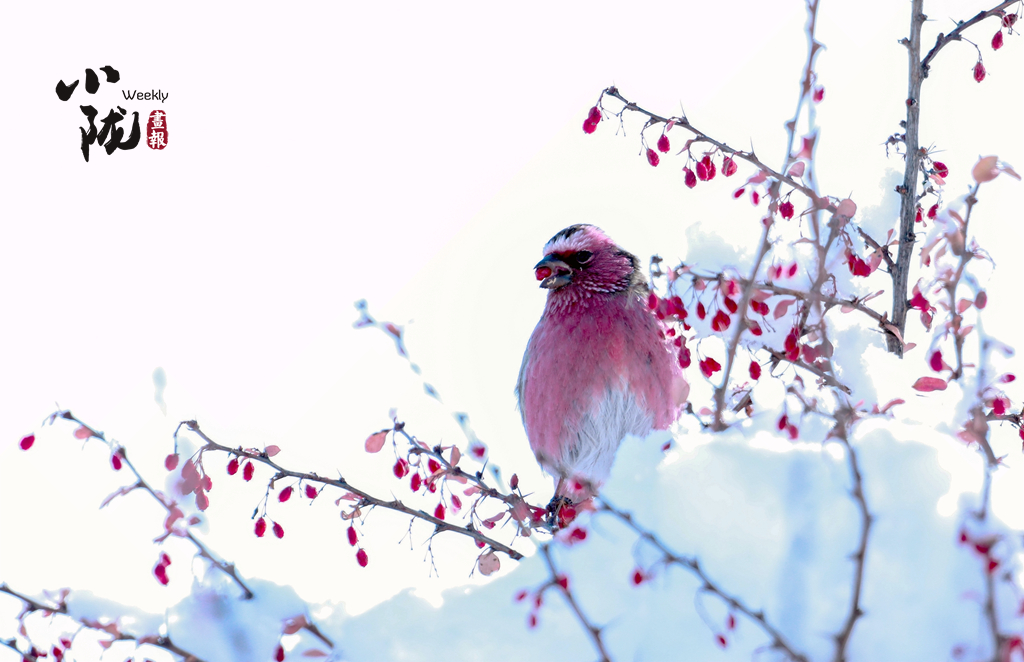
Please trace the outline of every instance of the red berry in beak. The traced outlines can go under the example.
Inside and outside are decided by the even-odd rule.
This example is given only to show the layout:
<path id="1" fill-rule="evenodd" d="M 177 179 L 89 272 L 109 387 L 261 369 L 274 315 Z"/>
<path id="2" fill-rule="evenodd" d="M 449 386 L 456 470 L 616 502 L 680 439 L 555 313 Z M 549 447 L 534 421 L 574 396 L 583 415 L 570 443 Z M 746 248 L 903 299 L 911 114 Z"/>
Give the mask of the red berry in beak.
<path id="1" fill-rule="evenodd" d="M 552 275 L 552 270 L 547 267 L 540 267 L 535 270 L 535 275 L 537 280 L 543 280 L 548 277 Z"/>

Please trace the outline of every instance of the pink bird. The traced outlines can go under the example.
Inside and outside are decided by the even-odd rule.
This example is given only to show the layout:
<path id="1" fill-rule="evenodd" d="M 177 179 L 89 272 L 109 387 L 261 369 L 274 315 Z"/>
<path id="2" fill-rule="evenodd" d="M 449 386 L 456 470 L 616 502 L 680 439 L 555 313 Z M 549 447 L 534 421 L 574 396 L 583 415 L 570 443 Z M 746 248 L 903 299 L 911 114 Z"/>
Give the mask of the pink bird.
<path id="1" fill-rule="evenodd" d="M 544 257 L 534 268 L 541 287 L 549 290 L 544 311 L 530 339 L 524 356 L 516 389 L 518 404 L 532 450 L 541 466 L 556 479 L 555 495 L 549 508 L 554 512 L 567 502 L 578 503 L 593 497 L 609 475 L 618 447 L 626 435 L 646 436 L 653 429 L 666 429 L 677 419 L 690 391 L 675 353 L 665 338 L 661 324 L 647 307 L 647 284 L 636 257 L 619 247 L 596 226 L 581 224 L 568 227 L 554 236 L 544 247 Z"/>

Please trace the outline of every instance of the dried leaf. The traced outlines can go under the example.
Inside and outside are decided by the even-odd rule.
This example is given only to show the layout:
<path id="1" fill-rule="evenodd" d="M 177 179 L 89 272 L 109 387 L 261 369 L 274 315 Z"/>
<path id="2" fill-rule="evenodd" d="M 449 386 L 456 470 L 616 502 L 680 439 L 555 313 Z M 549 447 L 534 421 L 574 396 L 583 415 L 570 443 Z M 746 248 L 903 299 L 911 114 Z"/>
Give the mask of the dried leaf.
<path id="1" fill-rule="evenodd" d="M 796 299 L 786 299 L 779 302 L 776 306 L 773 315 L 774 319 L 777 320 L 779 319 L 787 313 L 789 306 L 796 302 Z"/>
<path id="2" fill-rule="evenodd" d="M 305 627 L 308 623 L 304 615 L 300 615 L 286 620 L 283 630 L 283 634 L 293 634 Z"/>
<path id="3" fill-rule="evenodd" d="M 75 438 L 84 440 L 89 438 L 93 436 L 96 436 L 91 429 L 86 426 L 82 425 L 75 430 L 73 434 Z"/>
<path id="4" fill-rule="evenodd" d="M 804 174 L 805 170 L 805 164 L 803 161 L 799 161 L 790 168 L 788 172 L 788 176 L 793 177 L 800 177 Z"/>
<path id="5" fill-rule="evenodd" d="M 500 569 L 500 561 L 496 554 L 492 551 L 488 551 L 488 552 L 480 556 L 478 560 L 478 566 L 482 574 L 486 576 L 489 576 Z"/>
<path id="6" fill-rule="evenodd" d="M 279 454 L 281 450 L 278 446 L 274 445 L 270 445 L 264 449 L 264 453 L 269 457 L 273 457 L 278 454 Z"/>
<path id="7" fill-rule="evenodd" d="M 369 436 L 365 442 L 365 450 L 369 453 L 376 453 L 382 450 L 389 430 L 382 430 Z"/>
<path id="8" fill-rule="evenodd" d="M 912 386 L 913 389 L 923 392 L 940 391 L 945 390 L 947 386 L 947 382 L 941 378 L 931 377 L 920 377 Z"/>
<path id="9" fill-rule="evenodd" d="M 327 657 L 329 654 L 318 649 L 311 649 L 313 648 L 303 651 L 302 656 L 307 657 Z"/>
<path id="10" fill-rule="evenodd" d="M 847 198 L 840 202 L 837 208 L 836 214 L 847 218 L 851 218 L 856 214 L 857 206 L 851 199 Z"/>
<path id="11" fill-rule="evenodd" d="M 451 456 L 450 463 L 453 467 L 457 466 L 461 458 L 461 452 L 457 446 L 453 446 L 451 452 Z"/>

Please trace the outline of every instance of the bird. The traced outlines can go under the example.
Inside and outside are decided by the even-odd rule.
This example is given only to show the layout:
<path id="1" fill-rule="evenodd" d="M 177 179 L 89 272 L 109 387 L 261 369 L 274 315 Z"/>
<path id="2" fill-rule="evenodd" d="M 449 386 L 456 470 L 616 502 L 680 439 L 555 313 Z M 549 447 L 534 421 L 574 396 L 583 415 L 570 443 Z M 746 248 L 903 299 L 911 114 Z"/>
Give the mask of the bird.
<path id="1" fill-rule="evenodd" d="M 626 435 L 645 436 L 655 429 L 668 429 L 677 419 L 690 391 L 677 356 L 660 323 L 647 305 L 648 287 L 637 257 L 616 245 L 598 226 L 577 223 L 558 232 L 544 245 L 543 258 L 534 266 L 535 276 L 548 291 L 544 311 L 530 338 L 524 354 L 515 391 L 527 438 L 540 466 L 555 479 L 555 492 L 548 511 L 592 500 L 609 475 L 619 446 Z"/>

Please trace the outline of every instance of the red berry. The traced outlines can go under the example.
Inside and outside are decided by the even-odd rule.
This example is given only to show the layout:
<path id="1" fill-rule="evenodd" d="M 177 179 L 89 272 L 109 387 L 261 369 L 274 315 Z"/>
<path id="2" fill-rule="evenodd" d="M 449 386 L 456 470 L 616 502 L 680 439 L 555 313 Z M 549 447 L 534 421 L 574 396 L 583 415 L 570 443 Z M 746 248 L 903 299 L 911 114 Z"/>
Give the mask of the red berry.
<path id="1" fill-rule="evenodd" d="M 435 509 L 434 514 L 437 519 L 444 520 L 445 516 L 445 508 L 443 503 L 438 503 Z"/>
<path id="2" fill-rule="evenodd" d="M 708 179 L 708 174 L 706 165 L 702 162 L 698 162 L 695 166 L 695 173 L 698 180 L 705 181 Z"/>
<path id="3" fill-rule="evenodd" d="M 393 468 L 393 472 L 396 477 L 400 479 L 405 477 L 409 472 L 409 463 L 403 458 L 399 458 Z"/>
<path id="4" fill-rule="evenodd" d="M 275 651 L 275 658 L 276 662 L 283 662 L 285 659 L 285 653 L 283 648 L 280 644 Z"/>
<path id="5" fill-rule="evenodd" d="M 591 134 L 595 131 L 597 127 L 597 123 L 593 122 L 591 122 L 589 118 L 583 122 L 583 129 L 586 134 Z"/>
<path id="6" fill-rule="evenodd" d="M 787 201 L 780 203 L 779 209 L 780 213 L 783 218 L 788 220 L 792 218 L 794 214 L 794 206 L 791 201 Z"/>
<path id="7" fill-rule="evenodd" d="M 418 472 L 413 474 L 410 483 L 410 487 L 413 492 L 417 492 L 421 488 L 422 482 L 422 477 Z"/>
<path id="8" fill-rule="evenodd" d="M 359 549 L 356 556 L 358 564 L 362 567 L 366 567 L 368 563 L 368 557 L 364 549 Z"/>
<path id="9" fill-rule="evenodd" d="M 532 629 L 536 627 L 538 621 L 537 617 L 535 613 L 531 613 L 528 617 L 528 627 Z"/>
<path id="10" fill-rule="evenodd" d="M 19 445 L 22 450 L 26 451 L 30 449 L 33 445 L 35 441 L 35 437 L 32 433 L 23 437 L 20 441 Z"/>
<path id="11" fill-rule="evenodd" d="M 519 480 L 517 474 L 513 474 L 509 482 L 510 488 L 514 490 L 518 488 Z"/>
<path id="12" fill-rule="evenodd" d="M 777 429 L 780 431 L 784 430 L 788 424 L 788 417 L 785 413 L 780 418 L 777 423 Z"/>
<path id="13" fill-rule="evenodd" d="M 1018 17 L 1019 16 L 1015 13 L 1003 15 L 1002 22 L 1002 27 L 1008 28 L 1013 27 Z"/>
<path id="14" fill-rule="evenodd" d="M 166 566 L 159 564 L 153 570 L 155 576 L 162 585 L 168 585 L 169 579 L 166 573 Z"/>
<path id="15" fill-rule="evenodd" d="M 734 199 L 737 199 L 743 195 L 745 191 L 745 187 L 741 187 L 734 191 L 733 196 Z"/>
<path id="16" fill-rule="evenodd" d="M 716 636 L 716 640 L 719 645 L 723 648 L 727 647 L 727 641 L 724 635 L 720 634 Z"/>
<path id="17" fill-rule="evenodd" d="M 751 190 L 751 201 L 754 206 L 758 206 L 760 198 L 760 194 L 755 190 Z"/>
<path id="18" fill-rule="evenodd" d="M 723 160 L 722 167 L 722 173 L 724 176 L 729 177 L 736 173 L 738 168 L 734 160 L 730 156 L 726 156 Z"/>
<path id="19" fill-rule="evenodd" d="M 122 462 L 121 458 L 118 453 L 114 453 L 111 457 L 111 462 L 112 468 L 116 471 L 121 470 L 122 466 Z"/>
<path id="20" fill-rule="evenodd" d="M 824 94 L 824 86 L 817 86 L 813 92 L 813 100 L 815 103 L 819 103 L 823 100 Z"/>
<path id="21" fill-rule="evenodd" d="M 698 318 L 702 320 L 706 318 L 706 310 L 702 302 L 698 302 L 697 309 L 697 314 Z"/>
<path id="22" fill-rule="evenodd" d="M 991 42 L 991 46 L 993 50 L 999 50 L 1003 45 L 1003 34 L 1001 30 L 994 34 Z"/>
<path id="23" fill-rule="evenodd" d="M 688 368 L 691 364 L 691 354 L 689 349 L 684 346 L 680 351 L 678 359 L 681 367 L 684 369 Z"/>
<path id="24" fill-rule="evenodd" d="M 358 536 L 353 524 L 352 526 L 351 524 L 347 530 L 347 538 L 350 546 L 355 546 L 358 540 Z"/>
<path id="25" fill-rule="evenodd" d="M 292 494 L 293 490 L 292 486 L 288 486 L 281 491 L 278 496 L 279 502 L 285 502 L 289 500 Z"/>
<path id="26" fill-rule="evenodd" d="M 727 330 L 731 324 L 731 320 L 728 314 L 721 310 L 719 310 L 715 315 L 712 321 L 712 327 L 714 331 L 721 332 Z"/>
<path id="27" fill-rule="evenodd" d="M 695 173 L 688 167 L 683 169 L 684 175 L 684 182 L 687 187 L 692 189 L 696 186 L 697 182 L 697 178 Z"/>
<path id="28" fill-rule="evenodd" d="M 949 171 L 947 166 L 942 162 L 933 162 L 933 167 L 935 171 L 938 176 L 944 179 L 948 176 Z"/>
<path id="29" fill-rule="evenodd" d="M 941 352 L 940 350 L 936 350 L 930 357 L 929 362 L 930 367 L 936 372 L 940 372 L 943 368 L 943 362 Z"/>
<path id="30" fill-rule="evenodd" d="M 937 214 L 938 208 L 938 204 L 933 204 L 929 209 L 927 213 L 927 218 L 931 219 L 935 219 Z"/>
<path id="31" fill-rule="evenodd" d="M 173 471 L 177 467 L 179 460 L 178 454 L 174 453 L 166 456 L 165 461 L 165 467 L 167 471 Z"/>
<path id="32" fill-rule="evenodd" d="M 647 159 L 649 163 L 652 167 L 658 166 L 660 162 L 660 158 L 658 154 L 653 149 L 648 148 L 646 153 Z"/>
<path id="33" fill-rule="evenodd" d="M 666 135 L 662 134 L 657 143 L 657 148 L 660 152 L 665 153 L 670 150 L 670 144 L 669 140 Z"/>
<path id="34" fill-rule="evenodd" d="M 261 517 L 256 523 L 254 531 L 257 537 L 264 537 L 267 527 L 265 519 Z"/>
<path id="35" fill-rule="evenodd" d="M 761 374 L 761 368 L 760 364 L 755 361 L 751 361 L 749 368 L 749 372 L 751 379 L 758 380 Z"/>
<path id="36" fill-rule="evenodd" d="M 238 459 L 233 457 L 229 462 L 227 466 L 227 473 L 230 475 L 235 475 L 239 468 L 239 463 Z"/>
<path id="37" fill-rule="evenodd" d="M 560 575 L 556 578 L 556 582 L 562 589 L 567 591 L 569 582 L 568 577 L 564 575 Z"/>
<path id="38" fill-rule="evenodd" d="M 632 581 L 634 585 L 640 585 L 645 579 L 644 575 L 641 570 L 638 569 L 633 572 Z"/>
<path id="39" fill-rule="evenodd" d="M 452 494 L 451 497 L 452 506 L 454 511 L 457 512 L 461 509 L 462 505 L 460 498 L 456 495 Z"/>
<path id="40" fill-rule="evenodd" d="M 730 314 L 736 313 L 738 309 L 738 306 L 734 299 L 727 297 L 724 300 L 725 307 L 729 310 Z"/>
<path id="41" fill-rule="evenodd" d="M 431 474 L 435 473 L 439 471 L 441 467 L 440 463 L 436 460 L 431 457 L 428 461 L 428 469 Z"/>
<path id="42" fill-rule="evenodd" d="M 166 553 L 162 552 L 160 558 L 159 564 L 165 566 L 171 565 L 171 559 Z"/>
<path id="43" fill-rule="evenodd" d="M 727 630 L 731 630 L 735 629 L 736 625 L 736 620 L 734 615 L 730 613 L 727 618 L 726 624 Z"/>
<path id="44" fill-rule="evenodd" d="M 984 66 L 982 61 L 979 59 L 973 69 L 973 76 L 975 81 L 979 83 L 983 81 L 986 75 L 986 70 Z"/>
<path id="45" fill-rule="evenodd" d="M 752 320 L 747 320 L 747 324 L 748 328 L 752 335 L 757 336 L 762 336 L 763 332 L 759 324 Z"/>
<path id="46" fill-rule="evenodd" d="M 273 532 L 276 537 L 280 539 L 284 537 L 284 531 L 282 526 L 279 523 L 275 522 L 273 524 Z"/>
<path id="47" fill-rule="evenodd" d="M 699 365 L 702 373 L 706 378 L 710 378 L 712 374 L 720 370 L 721 366 L 717 361 L 709 357 L 699 362 Z"/>
<path id="48" fill-rule="evenodd" d="M 254 475 L 255 467 L 251 461 L 246 461 L 243 470 L 243 477 L 246 482 L 251 481 Z"/>
<path id="49" fill-rule="evenodd" d="M 589 111 L 587 119 L 596 125 L 596 124 L 600 122 L 602 118 L 602 115 L 600 110 L 597 106 L 593 106 Z"/>
<path id="50" fill-rule="evenodd" d="M 579 542 L 584 541 L 587 537 L 587 533 L 585 529 L 579 528 L 578 527 L 569 532 L 569 538 L 574 541 Z"/>

